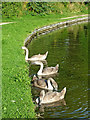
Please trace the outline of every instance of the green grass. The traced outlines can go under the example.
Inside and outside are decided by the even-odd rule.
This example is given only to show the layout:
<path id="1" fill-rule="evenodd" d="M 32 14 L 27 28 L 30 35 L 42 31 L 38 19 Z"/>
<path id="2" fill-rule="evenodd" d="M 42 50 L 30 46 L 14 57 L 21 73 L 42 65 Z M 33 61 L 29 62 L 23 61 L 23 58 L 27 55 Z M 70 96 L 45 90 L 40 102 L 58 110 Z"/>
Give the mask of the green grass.
<path id="1" fill-rule="evenodd" d="M 2 117 L 5 118 L 29 118 L 27 117 L 33 118 L 35 117 L 34 108 L 34 106 L 32 102 L 31 92 L 31 88 L 30 81 L 31 80 L 28 76 L 29 72 L 28 71 L 28 64 L 25 63 L 24 56 L 24 52 L 21 48 L 21 47 L 23 44 L 23 31 L 21 31 L 19 24 L 15 23 L 15 24 L 4 25 L 2 28 L 2 34 L 3 32 L 2 39 L 2 63 L 3 67 L 2 76 Z M 16 102 L 13 102 L 14 101 Z"/>
<path id="2" fill-rule="evenodd" d="M 64 17 L 69 17 L 73 15 L 65 16 L 56 15 L 52 14 L 54 15 L 40 16 L 28 16 L 30 15 L 19 17 L 21 18 L 6 19 L 2 19 L 2 21 L 12 21 L 17 23 L 13 23 L 5 25 L 2 26 L 2 117 L 5 118 L 34 118 L 36 117 L 35 110 L 35 106 L 32 101 L 31 86 L 31 78 L 29 78 L 28 63 L 25 62 L 25 56 L 24 51 L 20 48 L 24 45 L 24 41 L 26 38 L 34 29 L 39 28 L 46 25 L 52 24 L 57 22 L 66 21 L 59 18 Z"/>

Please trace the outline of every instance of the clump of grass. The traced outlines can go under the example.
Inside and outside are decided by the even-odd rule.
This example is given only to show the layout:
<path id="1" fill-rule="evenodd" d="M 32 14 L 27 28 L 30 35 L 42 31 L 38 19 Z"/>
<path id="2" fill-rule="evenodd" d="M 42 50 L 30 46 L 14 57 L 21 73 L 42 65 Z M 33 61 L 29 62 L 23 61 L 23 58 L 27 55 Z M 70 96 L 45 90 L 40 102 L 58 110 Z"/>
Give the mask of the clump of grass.
<path id="1" fill-rule="evenodd" d="M 18 23 L 18 26 L 17 23 L 13 23 L 15 24 L 11 24 L 3 26 L 2 31 L 3 31 L 2 40 L 2 65 L 3 63 L 2 72 L 2 117 L 5 118 L 35 118 L 35 110 L 34 108 L 35 106 L 32 101 L 31 86 L 31 78 L 29 78 L 28 64 L 26 64 L 24 57 L 24 52 L 21 48 L 21 47 L 23 44 L 24 39 L 23 38 L 22 32 L 24 32 L 25 31 L 18 32 L 20 31 L 20 27 Z"/>

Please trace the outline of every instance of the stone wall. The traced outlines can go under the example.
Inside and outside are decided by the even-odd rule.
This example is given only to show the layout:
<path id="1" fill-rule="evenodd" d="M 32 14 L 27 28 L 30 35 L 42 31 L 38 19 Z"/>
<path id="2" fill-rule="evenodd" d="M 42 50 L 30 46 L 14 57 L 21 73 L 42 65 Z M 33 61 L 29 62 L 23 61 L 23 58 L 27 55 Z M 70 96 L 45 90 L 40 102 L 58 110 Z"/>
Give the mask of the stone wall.
<path id="1" fill-rule="evenodd" d="M 44 34 L 46 34 L 55 30 L 60 29 L 64 27 L 67 27 L 74 24 L 78 24 L 82 22 L 88 21 L 88 17 L 83 17 L 85 18 L 81 18 L 70 20 L 68 20 L 64 22 L 60 22 L 55 24 L 52 24 L 47 26 L 41 27 L 43 28 L 36 29 L 25 39 L 24 44 L 26 47 L 34 38 L 38 38 L 36 37 Z"/>

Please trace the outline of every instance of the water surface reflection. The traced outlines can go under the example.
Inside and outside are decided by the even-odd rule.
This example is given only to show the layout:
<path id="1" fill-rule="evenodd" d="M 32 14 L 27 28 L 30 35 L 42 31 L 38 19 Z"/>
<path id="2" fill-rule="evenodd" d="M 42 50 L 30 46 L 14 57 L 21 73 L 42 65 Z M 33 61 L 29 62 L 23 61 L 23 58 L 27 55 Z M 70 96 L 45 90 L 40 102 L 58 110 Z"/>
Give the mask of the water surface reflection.
<path id="1" fill-rule="evenodd" d="M 67 86 L 67 92 L 65 97 L 66 105 L 63 105 L 55 106 L 56 104 L 54 106 L 44 107 L 42 108 L 44 109 L 37 108 L 35 112 L 40 113 L 43 118 L 87 118 L 88 116 L 88 31 L 88 27 L 87 23 L 83 23 L 83 24 L 71 26 L 71 27 L 60 29 L 62 30 L 55 31 L 46 35 L 38 37 L 37 39 L 32 41 L 29 47 L 31 55 L 29 56 L 39 53 L 44 53 L 45 51 L 49 51 L 49 53 L 47 59 L 48 66 L 54 66 L 57 64 L 61 65 L 60 66 L 59 69 L 59 73 L 56 77 L 55 75 L 54 78 L 56 81 L 59 87 L 59 91 L 61 91 L 63 87 Z M 32 93 L 34 101 L 37 97 L 38 97 L 41 90 L 37 88 L 33 87 L 32 88 Z M 30 75 L 35 74 L 36 74 L 39 68 L 39 66 L 31 66 L 30 69 Z M 43 110 L 43 114 L 41 114 L 42 112 Z"/>

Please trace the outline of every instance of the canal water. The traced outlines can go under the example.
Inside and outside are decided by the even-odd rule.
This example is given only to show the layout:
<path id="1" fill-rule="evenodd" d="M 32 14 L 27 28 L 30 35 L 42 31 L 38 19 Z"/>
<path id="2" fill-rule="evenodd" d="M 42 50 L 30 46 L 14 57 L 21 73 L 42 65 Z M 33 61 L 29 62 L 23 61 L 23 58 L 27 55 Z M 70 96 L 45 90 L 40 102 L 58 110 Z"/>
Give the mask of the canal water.
<path id="1" fill-rule="evenodd" d="M 57 91 L 61 91 L 66 85 L 67 91 L 64 100 L 60 101 L 56 103 L 43 106 L 36 107 L 36 112 L 38 116 L 38 117 L 47 118 L 87 118 L 88 116 L 88 24 L 86 23 L 81 23 L 83 24 L 75 25 L 52 32 L 46 35 L 43 35 L 32 41 L 28 47 L 30 52 L 30 56 L 34 55 L 35 54 L 40 54 L 38 53 L 44 54 L 47 50 L 49 53 L 47 59 L 46 58 L 48 66 L 54 66 L 57 64 L 59 64 L 59 74 L 56 76 L 54 78 L 57 83 L 59 87 L 59 90 Z M 34 87 L 32 87 L 32 91 L 33 101 L 38 97 L 41 90 L 41 89 Z M 35 65 L 30 65 L 30 76 L 32 76 L 37 73 L 38 69 L 39 71 L 39 66 Z"/>

